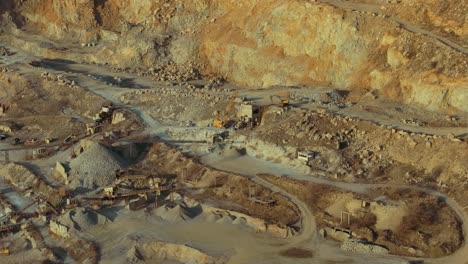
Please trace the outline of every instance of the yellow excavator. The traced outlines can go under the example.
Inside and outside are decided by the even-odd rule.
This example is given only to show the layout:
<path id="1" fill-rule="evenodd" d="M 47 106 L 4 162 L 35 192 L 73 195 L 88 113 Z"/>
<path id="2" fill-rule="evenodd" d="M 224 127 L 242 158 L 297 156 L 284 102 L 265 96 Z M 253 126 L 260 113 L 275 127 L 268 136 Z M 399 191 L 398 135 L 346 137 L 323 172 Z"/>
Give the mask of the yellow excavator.
<path id="1" fill-rule="evenodd" d="M 219 128 L 226 128 L 226 127 L 231 119 L 230 118 L 234 105 L 235 98 L 237 97 L 238 91 L 234 91 L 231 95 L 228 102 L 226 109 L 225 115 L 223 116 L 221 116 L 218 114 L 215 115 L 215 118 L 213 122 L 213 126 Z"/>
<path id="2" fill-rule="evenodd" d="M 290 103 L 289 99 L 290 97 L 290 93 L 288 92 L 282 92 L 278 94 L 270 96 L 270 99 L 273 104 L 273 98 L 279 98 L 280 102 L 278 105 L 280 107 L 285 107 L 289 105 Z"/>

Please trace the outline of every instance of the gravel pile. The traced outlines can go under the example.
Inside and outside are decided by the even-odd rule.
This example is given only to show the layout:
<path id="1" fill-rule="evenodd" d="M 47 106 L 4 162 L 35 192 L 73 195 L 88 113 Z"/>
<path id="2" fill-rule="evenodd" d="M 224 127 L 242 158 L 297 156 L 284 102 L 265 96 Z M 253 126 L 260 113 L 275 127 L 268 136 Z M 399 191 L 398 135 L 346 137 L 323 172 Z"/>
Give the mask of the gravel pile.
<path id="1" fill-rule="evenodd" d="M 69 227 L 79 230 L 85 230 L 93 226 L 98 225 L 106 224 L 109 220 L 104 216 L 93 211 L 85 208 L 78 208 L 68 211 L 67 213 L 60 216 L 59 218 L 59 222 Z"/>
<path id="2" fill-rule="evenodd" d="M 95 144 L 86 150 L 76 158 L 70 162 L 70 171 L 71 181 L 70 185 L 72 188 L 76 188 L 80 187 L 88 189 L 94 189 L 107 186 L 111 184 L 116 179 L 115 172 L 125 167 L 125 162 L 116 153 L 99 144 Z"/>
<path id="3" fill-rule="evenodd" d="M 156 215 L 167 221 L 171 222 L 186 221 L 192 219 L 187 209 L 182 207 L 178 205 L 173 208 L 172 208 L 165 206 L 160 207 L 156 209 Z"/>
<path id="4" fill-rule="evenodd" d="M 373 244 L 366 243 L 359 240 L 353 239 L 348 239 L 342 242 L 341 249 L 348 251 L 367 254 L 366 253 L 386 254 L 388 253 L 388 249 L 384 248 L 384 247 Z"/>
<path id="5" fill-rule="evenodd" d="M 178 204 L 174 207 L 170 207 L 166 205 L 160 207 L 155 210 L 155 214 L 161 218 L 167 221 L 172 222 L 183 221 L 187 221 L 192 219 L 200 215 L 202 212 L 200 205 L 190 206 L 184 203 L 184 202 L 180 202 L 182 203 Z"/>

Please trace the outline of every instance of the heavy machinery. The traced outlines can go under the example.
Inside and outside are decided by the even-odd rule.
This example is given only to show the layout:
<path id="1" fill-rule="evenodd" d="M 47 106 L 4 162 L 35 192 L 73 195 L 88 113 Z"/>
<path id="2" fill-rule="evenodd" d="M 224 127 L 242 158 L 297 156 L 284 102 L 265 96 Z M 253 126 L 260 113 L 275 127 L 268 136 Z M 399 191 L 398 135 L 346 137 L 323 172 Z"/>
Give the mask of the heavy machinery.
<path id="1" fill-rule="evenodd" d="M 0 251 L 0 255 L 6 256 L 10 255 L 10 250 L 7 248 L 1 248 Z"/>
<path id="2" fill-rule="evenodd" d="M 278 105 L 280 107 L 285 107 L 289 105 L 290 103 L 289 99 L 290 97 L 290 93 L 286 91 L 287 92 L 282 92 L 275 95 L 270 96 L 270 99 L 273 104 L 273 98 L 279 98 L 280 101 Z"/>
<path id="3" fill-rule="evenodd" d="M 118 177 L 111 186 L 103 188 L 103 197 L 110 198 L 122 198 L 136 195 L 141 194 L 154 193 L 158 193 L 168 190 L 172 187 L 164 186 L 160 186 L 161 180 L 160 178 L 153 175 L 129 175 L 124 172 L 118 172 Z"/>
<path id="4" fill-rule="evenodd" d="M 224 116 L 221 116 L 220 118 L 219 114 L 217 114 L 215 115 L 215 119 L 213 123 L 213 126 L 219 128 L 226 128 L 231 120 L 231 118 L 230 118 L 234 105 L 235 98 L 237 97 L 238 91 L 234 91 L 231 95 L 228 102 Z"/>

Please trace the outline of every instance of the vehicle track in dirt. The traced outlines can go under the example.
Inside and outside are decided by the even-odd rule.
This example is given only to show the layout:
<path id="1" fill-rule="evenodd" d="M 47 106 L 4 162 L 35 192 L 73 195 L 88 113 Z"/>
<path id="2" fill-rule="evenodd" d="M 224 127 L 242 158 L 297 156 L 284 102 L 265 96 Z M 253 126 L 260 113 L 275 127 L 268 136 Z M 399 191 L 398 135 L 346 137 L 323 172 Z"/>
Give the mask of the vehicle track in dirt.
<path id="1" fill-rule="evenodd" d="M 317 184 L 321 184 L 335 187 L 341 189 L 356 192 L 364 192 L 379 188 L 410 189 L 420 191 L 434 196 L 441 197 L 446 200 L 448 205 L 458 214 L 463 224 L 463 230 L 465 237 L 468 235 L 468 217 L 465 211 L 456 201 L 445 195 L 437 191 L 420 187 L 408 185 L 384 184 L 370 184 L 339 182 L 329 180 L 309 175 L 298 173 L 290 169 L 289 177 L 301 180 L 306 180 Z M 81 87 L 95 93 L 116 104 L 136 112 L 142 118 L 146 125 L 144 133 L 147 134 L 160 136 L 165 133 L 166 126 L 162 126 L 157 120 L 150 116 L 137 106 L 125 105 L 121 104 L 118 99 L 120 94 L 133 89 L 116 88 L 85 75 L 81 75 L 71 74 L 77 80 Z M 256 176 L 258 171 L 245 176 L 271 190 L 279 193 L 289 198 L 292 202 L 296 204 L 301 212 L 302 224 L 302 229 L 299 235 L 288 240 L 288 244 L 283 247 L 290 248 L 312 240 L 312 246 L 317 247 L 318 243 L 317 229 L 313 214 L 305 203 L 293 195 L 278 187 L 265 181 Z M 463 263 L 468 257 L 468 245 L 465 238 L 463 247 L 450 256 L 436 259 L 423 259 L 428 263 Z M 65 71 L 55 69 L 54 72 L 60 73 L 66 76 L 70 74 Z M 224 168 L 225 171 L 240 174 L 234 171 Z M 87 65 L 92 71 L 92 67 L 99 67 L 97 66 Z M 164 135 L 165 138 L 171 138 L 167 135 Z M 382 256 L 382 258 L 387 258 L 387 256 Z M 215 167 L 222 170 L 223 168 Z"/>
<path id="2" fill-rule="evenodd" d="M 468 49 L 462 45 L 456 42 L 445 37 L 439 35 L 431 31 L 424 29 L 405 20 L 394 16 L 390 16 L 383 14 L 380 10 L 381 5 L 377 4 L 359 3 L 348 2 L 340 0 L 319 0 L 319 2 L 331 5 L 337 8 L 344 9 L 349 9 L 354 11 L 369 12 L 378 15 L 383 15 L 388 19 L 393 21 L 399 25 L 403 28 L 409 31 L 417 34 L 421 34 L 436 40 L 444 45 L 448 46 L 455 50 L 464 54 L 468 54 Z"/>

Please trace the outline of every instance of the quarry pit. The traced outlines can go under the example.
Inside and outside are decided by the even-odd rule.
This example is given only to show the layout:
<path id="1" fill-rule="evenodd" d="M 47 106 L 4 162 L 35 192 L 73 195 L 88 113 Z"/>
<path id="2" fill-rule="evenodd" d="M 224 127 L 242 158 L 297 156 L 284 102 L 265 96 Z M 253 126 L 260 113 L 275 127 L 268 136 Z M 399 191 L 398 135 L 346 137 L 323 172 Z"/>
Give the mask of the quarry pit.
<path id="1" fill-rule="evenodd" d="M 467 1 L 405 0 L 298 0 L 232 1 L 194 0 L 122 1 L 5 0 L 0 2 L 0 263 L 185 263 L 189 264 L 240 263 L 432 263 L 468 264 L 468 77 Z"/>

